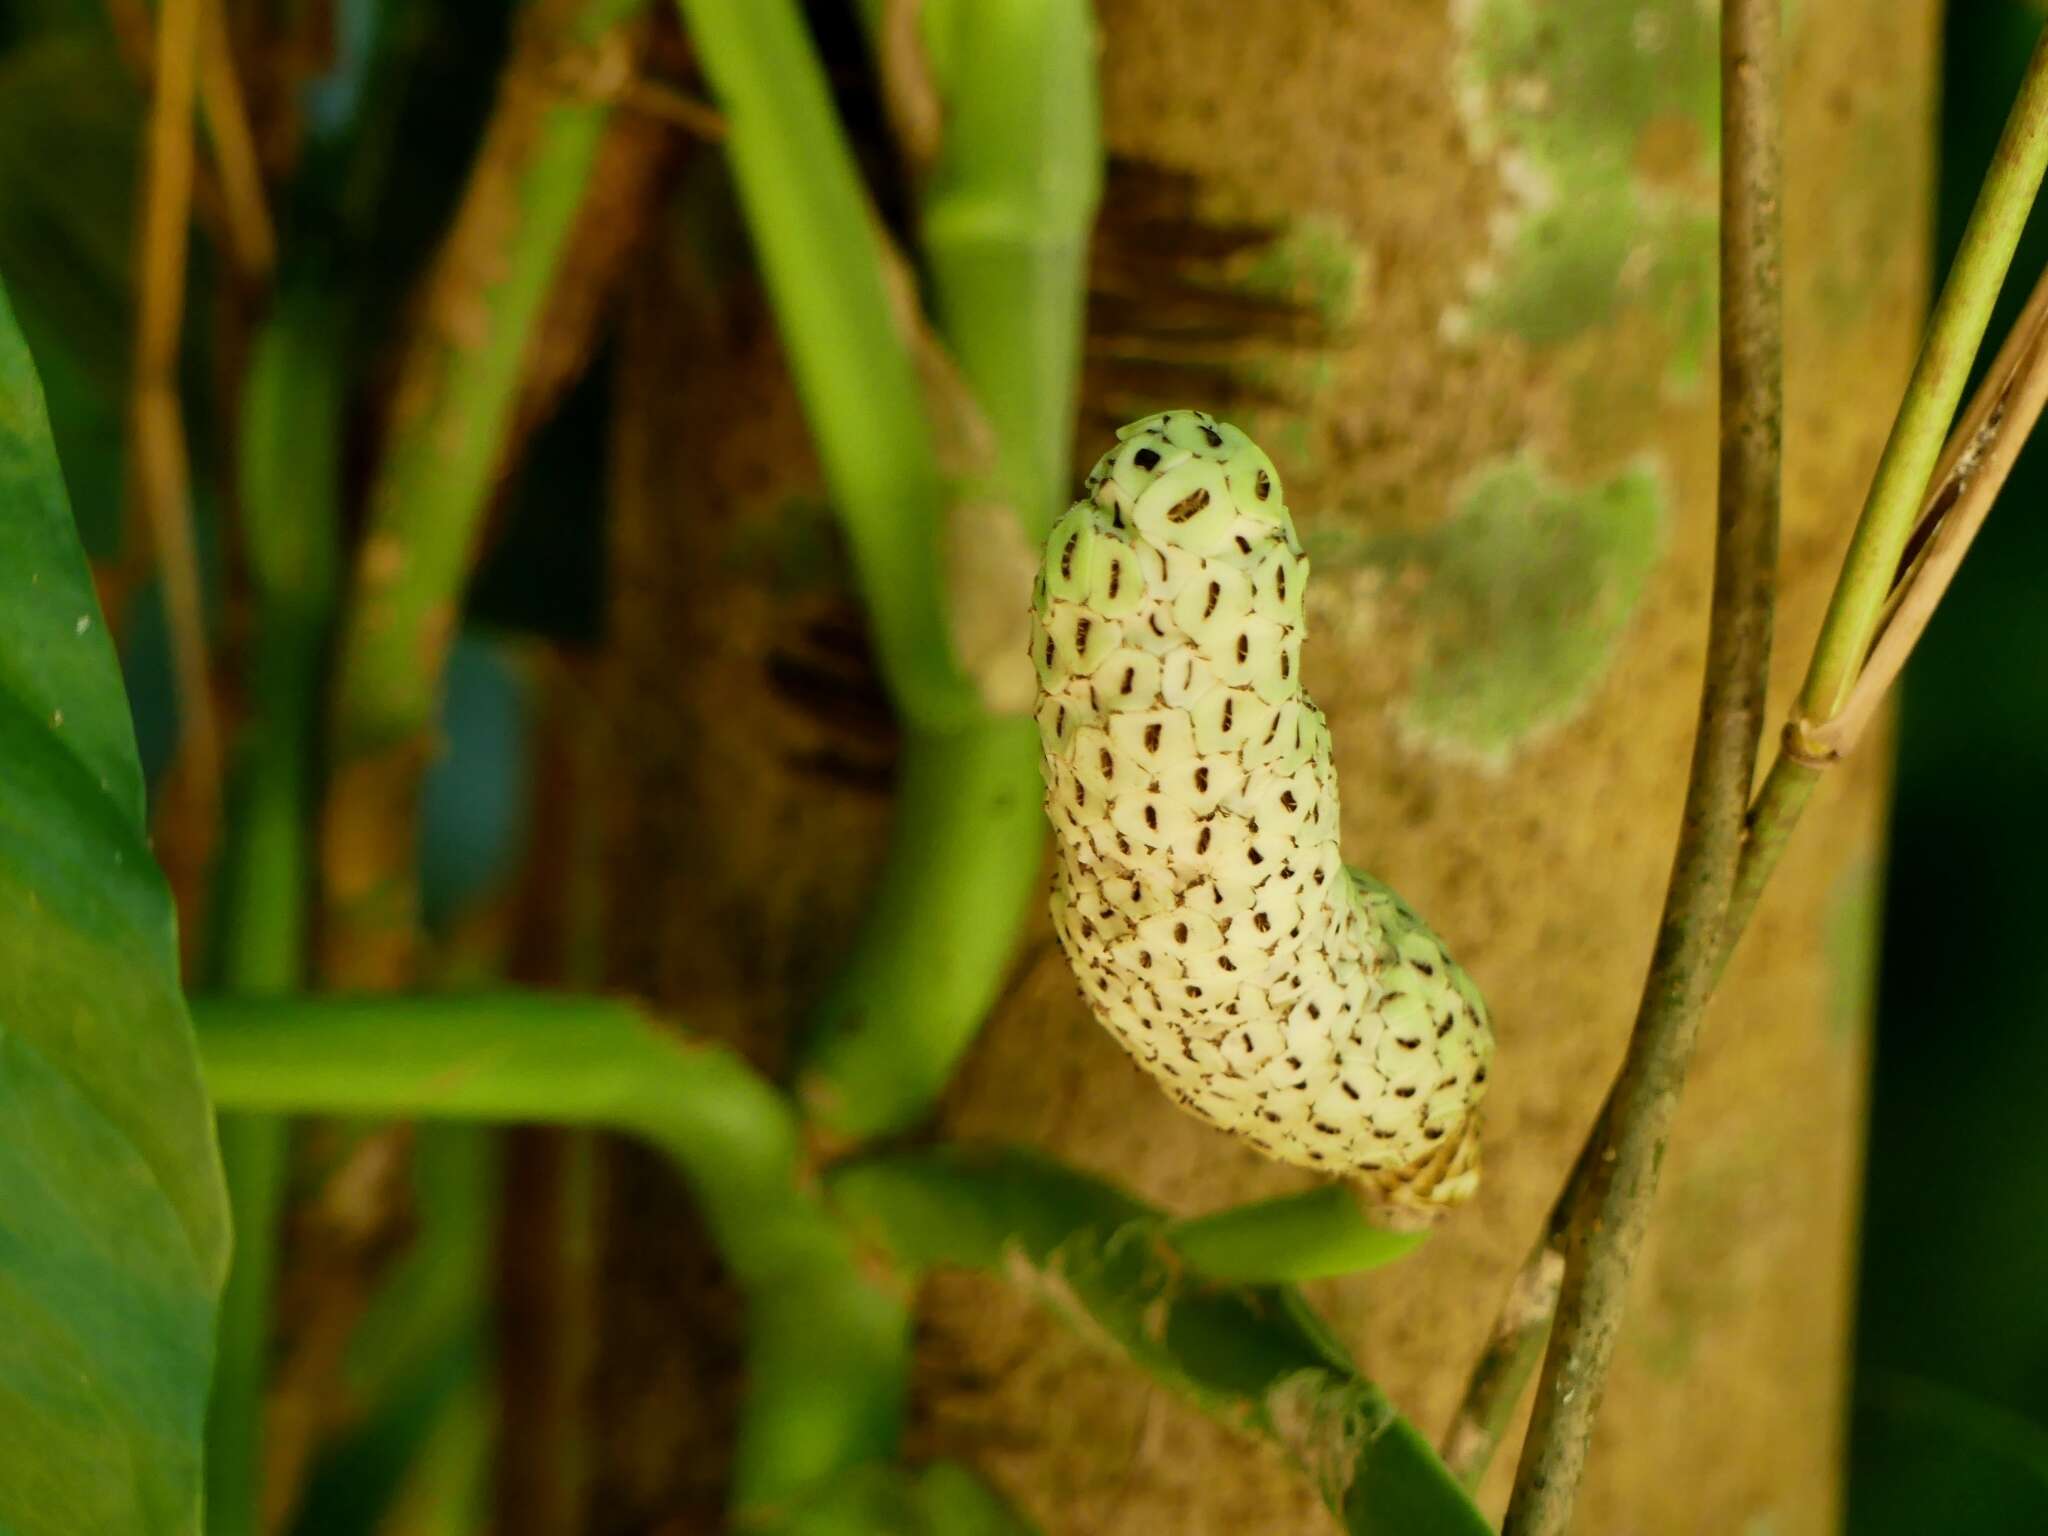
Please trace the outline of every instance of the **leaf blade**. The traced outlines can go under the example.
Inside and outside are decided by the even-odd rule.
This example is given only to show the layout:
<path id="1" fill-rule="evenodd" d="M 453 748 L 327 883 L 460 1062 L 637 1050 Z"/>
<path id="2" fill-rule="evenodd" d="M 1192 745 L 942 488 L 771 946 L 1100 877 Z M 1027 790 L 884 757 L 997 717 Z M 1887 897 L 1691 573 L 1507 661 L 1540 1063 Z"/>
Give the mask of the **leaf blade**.
<path id="1" fill-rule="evenodd" d="M 26 1536 L 72 1531 L 197 1532 L 200 1445 L 211 1353 L 211 1315 L 226 1265 L 229 1232 L 212 1125 L 179 982 L 174 907 L 145 842 L 143 784 L 116 661 L 78 545 L 33 364 L 0 291 L 0 1423 L 0 1529 Z"/>

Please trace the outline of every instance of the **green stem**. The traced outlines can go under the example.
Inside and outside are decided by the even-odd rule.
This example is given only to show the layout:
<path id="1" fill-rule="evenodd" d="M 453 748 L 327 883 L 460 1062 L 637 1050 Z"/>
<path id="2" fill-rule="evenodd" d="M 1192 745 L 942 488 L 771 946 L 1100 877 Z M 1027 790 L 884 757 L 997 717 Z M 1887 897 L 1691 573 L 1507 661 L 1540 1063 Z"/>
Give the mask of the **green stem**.
<path id="1" fill-rule="evenodd" d="M 1724 970 L 1740 940 L 1806 806 L 1821 779 L 1822 770 L 1790 759 L 1782 751 L 1773 759 L 1747 815 L 1745 842 L 1723 930 L 1720 964 Z"/>
<path id="2" fill-rule="evenodd" d="M 1035 549 L 1066 499 L 1082 331 L 1086 250 L 1101 178 L 1092 30 L 1086 0 L 942 0 L 919 13 L 934 84 L 945 108 L 944 135 L 921 202 L 920 251 L 930 275 L 941 329 L 997 439 L 999 489 Z M 875 904 L 846 966 L 817 1010 L 802 1082 L 806 1108 L 839 1135 L 870 1137 L 904 1130 L 928 1113 L 994 1001 L 1038 874 L 1044 833 L 1037 733 L 1028 721 L 986 719 L 951 736 L 915 733 L 906 744 L 897 796 L 898 821 Z"/>
<path id="3" fill-rule="evenodd" d="M 2035 49 L 1925 332 L 1922 347 L 1870 487 L 1826 615 L 1798 706 L 1801 717 L 1817 725 L 1831 718 L 1856 680 L 1887 602 L 2000 290 L 2048 165 L 2048 31 Z M 1819 779 L 1821 769 L 1792 759 L 1781 748 L 1749 813 L 1749 830 L 1727 923 L 1723 949 L 1731 955 Z"/>
<path id="4" fill-rule="evenodd" d="M 1876 470 L 1827 613 L 1800 698 L 1801 713 L 1818 724 L 1835 714 L 1863 664 L 2014 252 L 2048 164 L 2048 32 L 2044 34 L 2033 55 L 1933 312 L 1904 398 Z"/>
<path id="5" fill-rule="evenodd" d="M 271 995 L 292 991 L 303 981 L 311 875 L 309 849 L 316 790 L 314 743 L 337 560 L 341 377 L 338 328 L 320 286 L 297 282 L 281 292 L 273 318 L 257 339 L 245 388 L 239 444 L 242 523 L 257 612 L 251 655 L 251 711 L 232 785 L 228 841 L 222 868 L 215 973 L 224 987 L 241 995 Z M 207 1433 L 207 1509 L 213 1536 L 254 1536 L 261 1531 L 262 1426 L 279 1219 L 288 1165 L 289 1127 L 281 1118 L 227 1115 L 218 1127 L 236 1240 L 217 1325 L 215 1369 Z"/>
<path id="6" fill-rule="evenodd" d="M 536 0 L 524 13 L 486 138 L 426 288 L 421 320 L 399 370 L 382 460 L 367 496 L 368 515 L 340 647 L 329 747 L 332 757 L 326 973 L 337 986 L 389 985 L 405 980 L 414 920 L 412 816 L 461 597 L 506 448 L 531 340 L 542 318 L 555 271 L 581 207 L 610 109 L 602 99 L 572 82 L 575 60 L 603 47 L 609 34 L 639 10 L 640 0 Z"/>
<path id="7" fill-rule="evenodd" d="M 944 738 L 914 734 L 905 744 L 896 796 L 897 823 L 878 888 L 847 963 L 818 1008 L 800 1087 L 805 1107 L 820 1123 L 841 1135 L 865 1138 L 903 1130 L 927 1114 L 997 995 L 1029 899 L 1037 884 L 1044 833 L 1036 726 L 1029 719 L 993 721 Z"/>
<path id="8" fill-rule="evenodd" d="M 906 338 L 891 316 L 876 227 L 795 0 L 679 0 L 680 9 L 728 128 L 724 146 L 828 484 L 845 530 L 888 686 L 903 719 L 922 730 L 956 730 L 979 713 L 978 697 L 956 658 L 946 615 L 940 536 L 944 500 L 933 441 Z"/>
<path id="9" fill-rule="evenodd" d="M 921 201 L 920 250 L 930 277 L 937 324 L 997 437 L 1000 483 L 1034 546 L 1041 544 L 1069 492 L 1086 289 L 1087 254 L 1102 177 L 1094 29 L 1087 0 L 928 0 L 918 14 L 927 58 L 944 113 L 943 134 Z"/>
<path id="10" fill-rule="evenodd" d="M 1212 1278 L 1247 1283 L 1295 1283 L 1362 1272 L 1406 1256 L 1427 1239 L 1427 1231 L 1395 1232 L 1368 1221 L 1353 1187 L 1338 1182 L 1290 1196 L 1167 1223 L 1164 1238 L 1191 1267 Z"/>
<path id="11" fill-rule="evenodd" d="M 905 1378 L 906 1321 L 903 1298 L 861 1264 L 849 1240 L 807 1186 L 797 1122 L 788 1103 L 731 1051 L 686 1039 L 629 1003 L 602 998 L 511 992 L 488 995 L 321 999 L 270 1003 L 229 999 L 195 999 L 202 1063 L 217 1104 L 237 1110 L 588 1125 L 639 1136 L 671 1156 L 700 1202 L 719 1252 L 747 1296 L 750 1373 L 734 1476 L 738 1516 L 757 1520 L 849 1467 L 891 1455 L 900 1426 Z"/>

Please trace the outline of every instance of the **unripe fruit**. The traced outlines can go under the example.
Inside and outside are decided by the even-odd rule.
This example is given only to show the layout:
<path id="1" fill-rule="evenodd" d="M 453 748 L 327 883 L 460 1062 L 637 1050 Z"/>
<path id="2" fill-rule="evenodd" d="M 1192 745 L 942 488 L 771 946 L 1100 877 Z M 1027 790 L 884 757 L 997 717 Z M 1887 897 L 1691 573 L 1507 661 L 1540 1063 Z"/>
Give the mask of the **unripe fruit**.
<path id="1" fill-rule="evenodd" d="M 1480 994 L 1427 927 L 1386 887 L 1345 867 L 1339 853 L 1338 793 L 1325 718 L 1302 690 L 1303 595 L 1309 571 L 1271 462 L 1243 433 L 1200 412 L 1175 410 L 1124 427 L 1050 537 L 1035 590 L 1032 645 L 1049 812 L 1060 847 L 1052 900 L 1055 931 L 1098 1018 L 1180 1104 L 1285 1162 L 1359 1180 L 1372 1203 L 1418 1217 L 1469 1197 L 1478 1180 L 1477 1109 L 1493 1042 Z"/>

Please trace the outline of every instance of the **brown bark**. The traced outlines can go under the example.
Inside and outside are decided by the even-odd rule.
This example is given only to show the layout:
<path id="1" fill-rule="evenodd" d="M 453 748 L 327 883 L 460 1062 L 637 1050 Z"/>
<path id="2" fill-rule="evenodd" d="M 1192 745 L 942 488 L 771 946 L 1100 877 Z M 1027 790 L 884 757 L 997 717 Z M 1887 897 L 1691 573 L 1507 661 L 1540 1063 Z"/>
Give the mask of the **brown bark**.
<path id="1" fill-rule="evenodd" d="M 1490 53 L 1524 6 L 1341 0 L 1260 7 L 1104 0 L 1106 126 L 1115 160 L 1096 259 L 1081 461 L 1118 422 L 1163 405 L 1200 405 L 1239 422 L 1274 454 L 1316 564 L 1306 678 L 1331 719 L 1344 789 L 1346 851 L 1425 912 L 1488 994 L 1499 1035 L 1482 1194 L 1411 1261 L 1313 1292 L 1363 1363 L 1426 1430 L 1439 1430 L 1618 1062 L 1670 862 L 1702 655 L 1716 461 L 1711 358 L 1688 357 L 1687 298 L 1699 299 L 1691 211 L 1713 206 L 1713 169 L 1681 61 L 1690 0 L 1634 7 L 1619 69 L 1645 106 L 1621 128 L 1586 125 L 1588 103 L 1627 96 L 1586 62 L 1607 0 L 1525 7 L 1586 46 L 1549 72 Z M 672 246 L 645 267 L 624 334 L 610 699 L 613 727 L 612 973 L 775 1068 L 859 913 L 886 827 L 890 738 L 818 510 L 817 475 L 771 328 L 714 190 L 693 175 Z M 1875 869 L 1883 771 L 1874 751 L 1827 786 L 1709 1014 L 1581 1503 L 1581 1530 L 1833 1529 L 1864 1057 L 1860 1021 L 1839 1019 L 1830 960 Z M 1788 33 L 1786 482 L 1783 593 L 1771 717 L 1789 696 L 1907 365 L 1922 298 L 1933 6 L 1808 0 Z M 1276 1461 L 1111 1363 L 991 1278 L 945 1276 L 923 1298 L 914 1453 L 965 1456 L 1053 1532 L 1322 1530 L 1311 1495 Z M 599 1531 L 712 1529 L 734 1323 L 678 1193 L 638 1165 L 613 1211 L 600 1368 Z M 944 1108 L 946 1133 L 1036 1143 L 1190 1213 L 1301 1182 L 1174 1110 L 1090 1019 L 1039 916 L 1015 981 Z M 1505 525 L 1463 519 L 1486 472 L 1518 464 L 1603 560 L 1613 533 L 1590 492 L 1639 467 L 1657 542 L 1639 595 L 1615 574 L 1563 618 L 1465 544 Z M 1533 169 L 1563 230 L 1630 224 L 1600 304 L 1583 305 L 1584 269 L 1495 243 Z M 1522 666 L 1550 705 L 1488 695 L 1489 678 Z M 1563 644 L 1617 619 L 1613 654 Z M 1518 1427 L 1484 1491 L 1499 1512 Z"/>

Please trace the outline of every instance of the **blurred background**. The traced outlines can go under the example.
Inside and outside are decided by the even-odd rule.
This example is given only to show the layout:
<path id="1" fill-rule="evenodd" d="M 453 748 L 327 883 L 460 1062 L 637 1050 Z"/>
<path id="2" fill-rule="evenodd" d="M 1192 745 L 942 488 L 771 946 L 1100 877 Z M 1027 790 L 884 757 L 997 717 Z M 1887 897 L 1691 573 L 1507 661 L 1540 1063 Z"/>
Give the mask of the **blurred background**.
<path id="1" fill-rule="evenodd" d="M 1848 1526 L 1860 1536 L 2048 1532 L 2048 1113 L 2048 717 L 2048 444 L 2030 448 L 1907 676 L 1897 730 L 1897 777 L 1874 1004 L 1876 1043 L 1857 1333 Z M 120 632 L 145 763 L 164 785 L 179 732 L 164 595 L 123 522 L 122 386 L 129 362 L 137 108 L 134 17 L 96 0 L 0 0 L 0 264 L 43 376 L 77 515 Z M 421 873 L 426 916 L 459 961 L 466 931 L 501 931 L 506 883 L 534 830 L 536 668 L 525 637 L 582 645 L 596 634 L 602 591 L 607 369 L 600 356 L 538 430 L 498 514 L 502 527 L 468 601 L 442 725 L 449 745 L 428 780 Z M 509 32 L 499 0 L 335 0 L 340 56 L 300 71 L 313 85 L 301 131 L 309 174 L 279 220 L 297 264 L 284 279 L 338 291 L 342 348 L 387 332 L 453 203 L 478 143 Z M 378 1424 L 387 1437 L 433 1420 L 454 1440 L 481 1435 L 479 1413 L 436 1414 L 484 1345 L 483 1320 L 444 1327 L 489 1261 L 491 1173 L 475 1140 L 422 1140 L 419 1199 L 441 1244 L 375 1312 L 354 1366 L 358 1388 L 413 1405 Z M 2025 0 L 1955 0 L 1946 23 L 1934 267 L 1944 269 L 2044 14 Z M 211 281 L 212 243 L 197 240 L 184 385 L 195 457 L 217 453 L 226 431 L 215 384 L 234 360 L 207 355 L 207 339 L 237 334 L 205 305 L 233 305 L 232 285 Z M 399 1473 L 391 1445 L 370 1437 L 332 1450 L 307 1501 L 321 1532 L 367 1529 Z M 2048 219 L 2035 219 L 1992 334 L 2001 334 L 2048 255 Z M 214 592 L 223 586 L 220 517 L 200 481 L 201 562 Z M 818 25 L 850 27 L 849 8 L 825 5 Z"/>
<path id="2" fill-rule="evenodd" d="M 2048 1066 L 2048 970 L 2039 961 L 2048 926 L 2048 665 L 2048 609 L 2040 579 L 2048 564 L 2048 446 L 2035 437 L 1905 677 L 1876 1000 L 1876 1047 L 1862 1252 L 1850 1512 L 1857 1533 L 2048 1531 L 2048 1117 L 2040 1110 Z M 1947 11 L 1935 271 L 1945 270 L 2043 18 L 2041 7 L 2002 0 L 1958 0 Z M 2048 256 L 2048 222 L 2036 211 L 1991 332 L 2002 335 Z"/>

